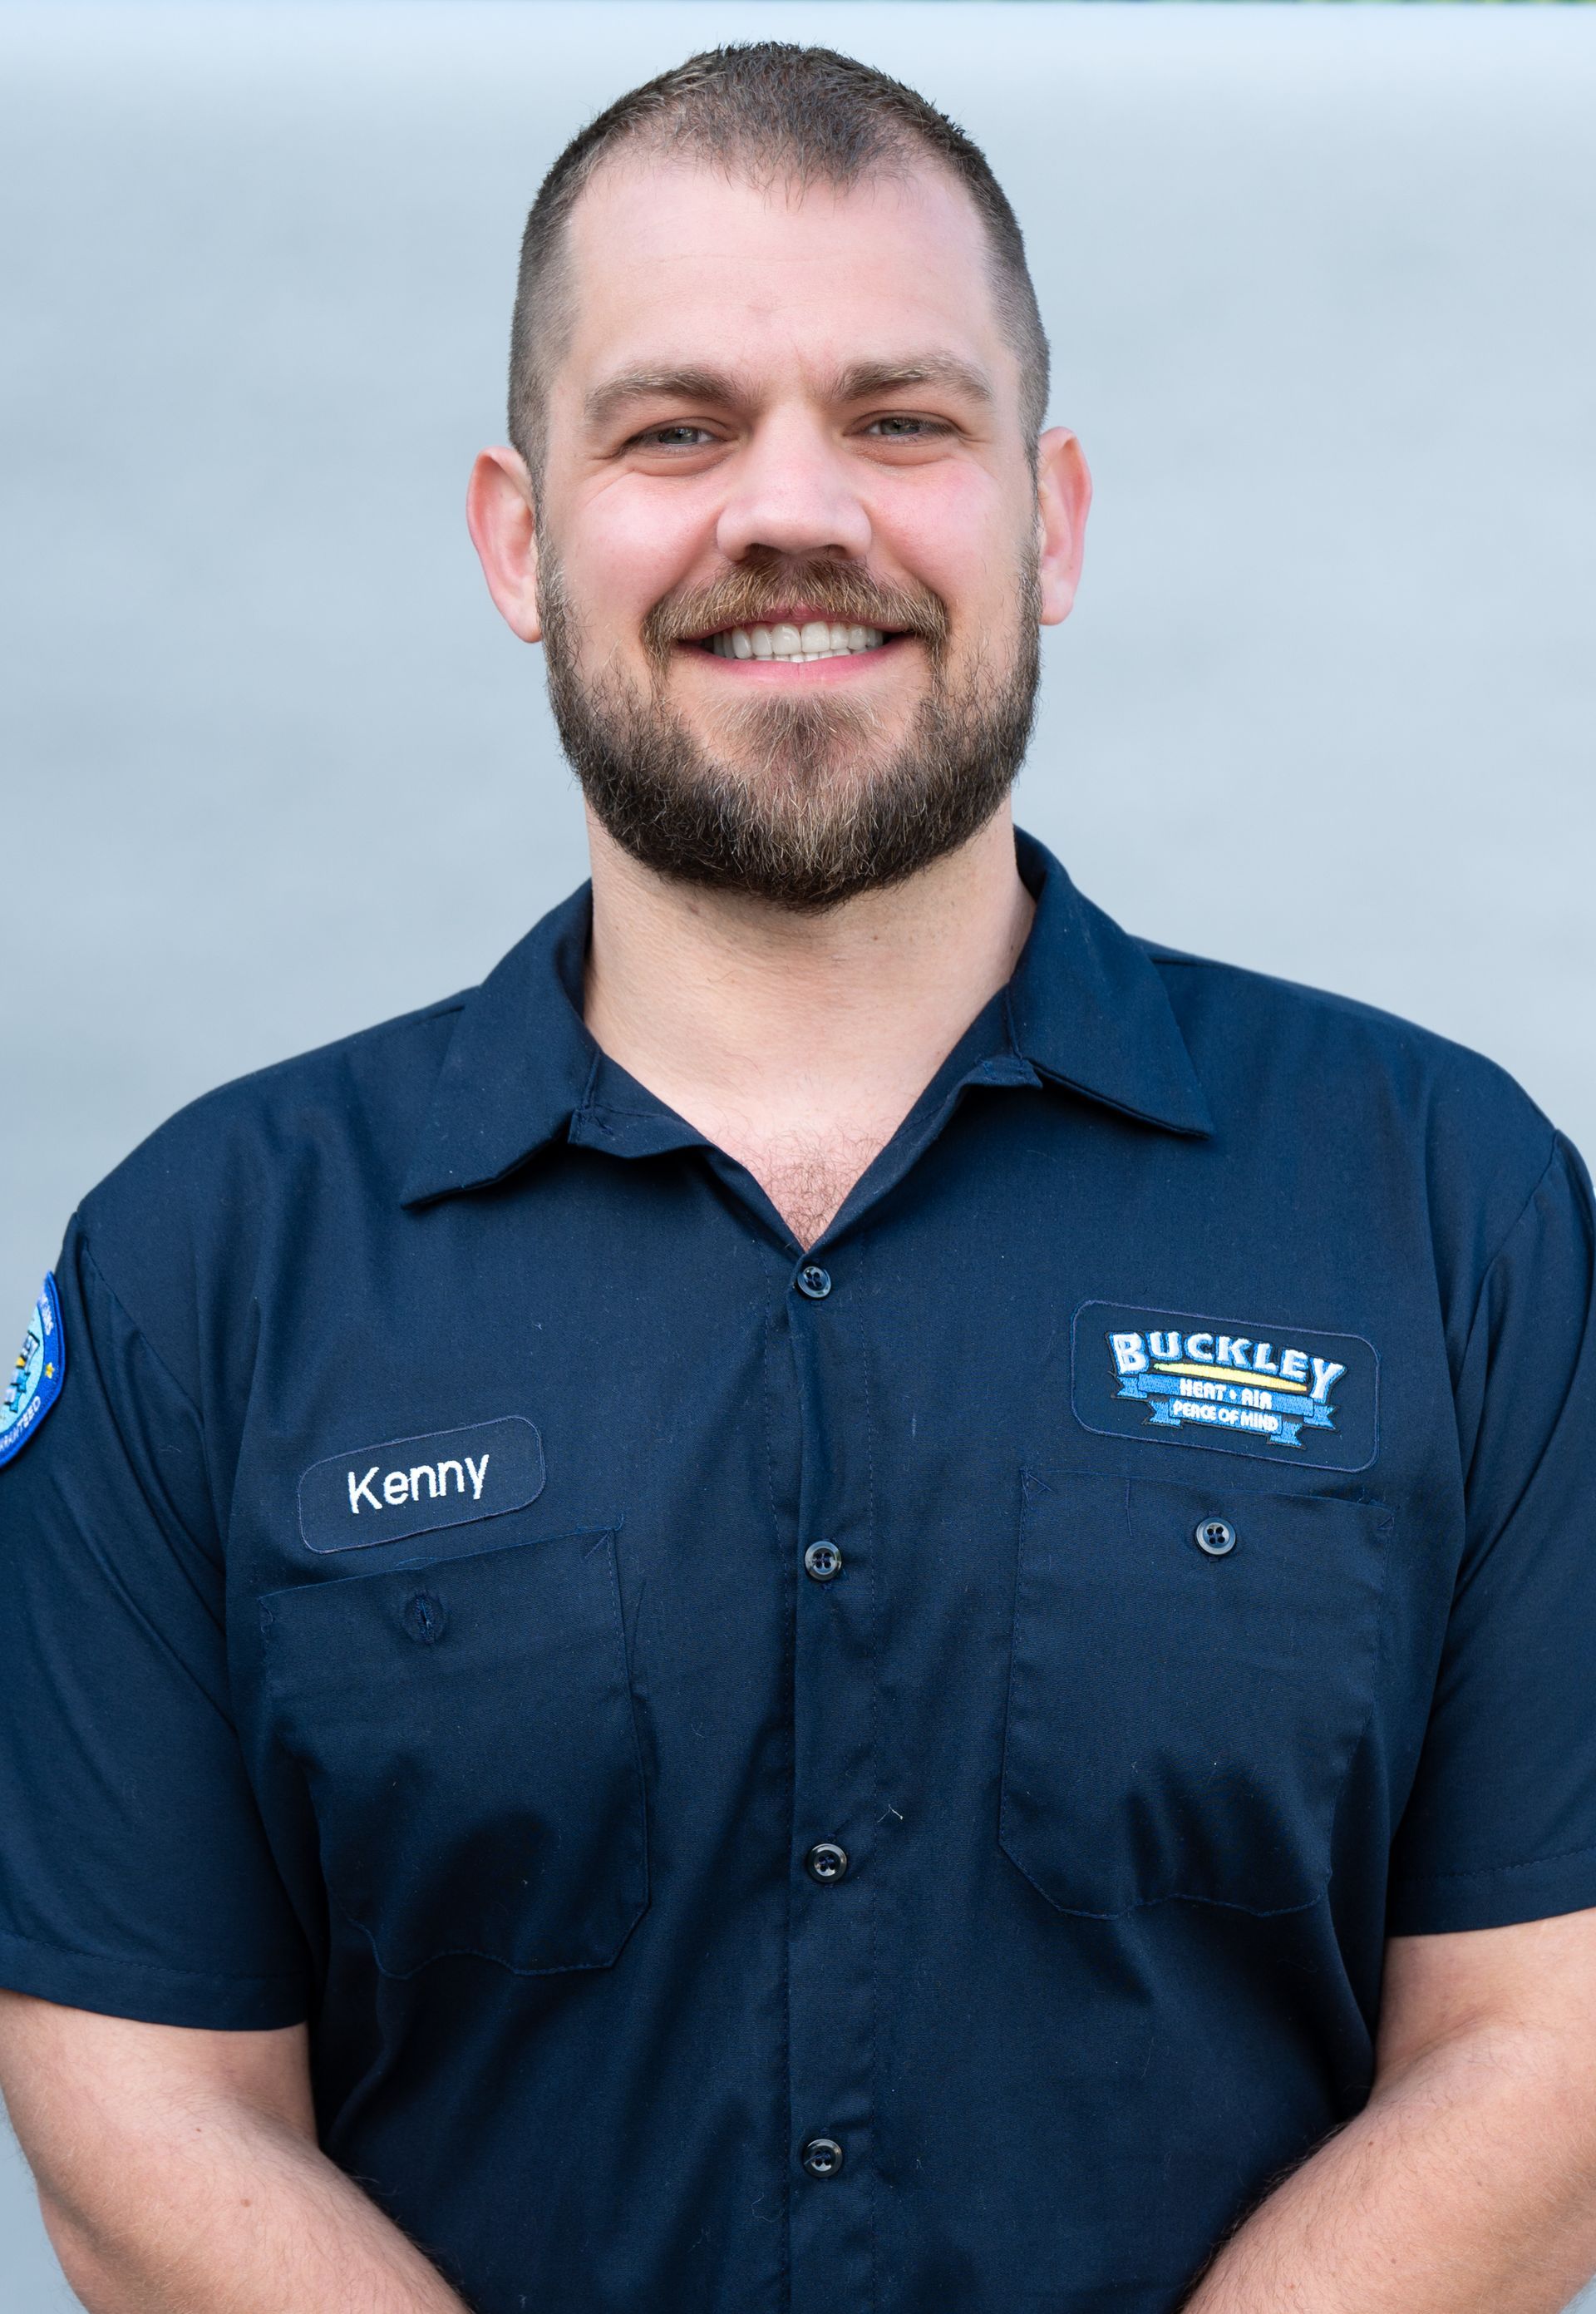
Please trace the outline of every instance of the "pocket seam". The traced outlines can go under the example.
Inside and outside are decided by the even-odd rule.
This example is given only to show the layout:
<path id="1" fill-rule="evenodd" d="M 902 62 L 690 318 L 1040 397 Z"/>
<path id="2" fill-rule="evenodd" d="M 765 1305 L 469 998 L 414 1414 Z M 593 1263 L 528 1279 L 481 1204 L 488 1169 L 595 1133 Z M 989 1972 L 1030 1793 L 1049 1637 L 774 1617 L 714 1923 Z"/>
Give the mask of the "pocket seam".
<path id="1" fill-rule="evenodd" d="M 1049 1494 L 1054 1491 L 1040 1473 L 1022 1465 L 1020 1472 L 1020 1516 L 1016 1557 L 1015 1582 L 1010 1617 L 1010 1643 L 1009 1674 L 1006 1690 L 1002 1754 L 1000 1765 L 1000 1810 L 998 1837 L 1000 1848 L 1018 1871 L 1055 1911 L 1059 1909 L 1010 1847 L 1008 1833 L 1010 1794 L 1010 1742 L 1012 1730 L 1014 1679 L 1021 1627 L 1021 1584 L 1026 1559 L 1026 1545 L 1030 1522 L 1033 1485 Z"/>
<path id="2" fill-rule="evenodd" d="M 1168 1903 L 1198 1903 L 1260 1919 L 1280 1918 L 1312 1910 L 1326 1901 L 1334 1868 L 1327 1872 L 1324 1884 L 1301 1902 L 1274 1906 L 1250 1905 L 1239 1899 L 1176 1889 L 1137 1899 L 1124 1906 L 1101 1911 L 1063 1904 L 1045 1890 L 1010 1844 L 1010 1740 L 1012 1726 L 1014 1679 L 1021 1630 L 1020 1589 L 1031 1526 L 1031 1505 L 1036 1492 L 1053 1496 L 1058 1490 L 1034 1466 L 1021 1465 L 1021 1499 L 1000 1783 L 999 1845 L 1006 1859 L 1052 1910 L 1065 1918 L 1113 1921 Z M 1263 1501 L 1305 1500 L 1343 1503 L 1353 1508 L 1380 1513 L 1377 1525 L 1383 1542 L 1371 1631 L 1371 1659 L 1375 1668 L 1368 1700 L 1347 1749 L 1347 1761 L 1330 1815 L 1326 1844 L 1332 1849 L 1354 1760 L 1365 1740 L 1378 1708 L 1377 1673 L 1382 1656 L 1389 1587 L 1390 1544 L 1397 1526 L 1395 1507 L 1376 1497 L 1315 1495 L 1240 1486 L 1227 1490 Z M 1136 1474 L 1125 1473 L 1120 1488 L 1128 1534 L 1133 1532 L 1130 1504 Z M 1103 1479 L 1114 1474 L 1071 1469 L 1059 1474 L 1065 1479 Z M 1189 1481 L 1142 1473 L 1146 1484 L 1190 1487 Z"/>
<path id="3" fill-rule="evenodd" d="M 287 1585 L 257 1594 L 265 1669 L 264 1691 L 272 1721 L 287 1709 L 288 1695 L 279 1680 L 280 1651 L 269 1639 L 272 1601 L 288 1595 L 377 1582 L 394 1574 L 423 1573 L 435 1565 L 452 1568 L 583 1536 L 592 1537 L 588 1551 L 607 1541 L 610 1603 L 627 1704 L 640 1832 L 640 1897 L 636 1910 L 610 1950 L 597 1958 L 523 1967 L 498 1954 L 470 1944 L 445 1947 L 401 1971 L 384 1961 L 372 1929 L 354 1913 L 322 1864 L 322 1884 L 331 1906 L 368 1946 L 375 1968 L 388 1982 L 410 1982 L 440 1961 L 461 1957 L 476 1958 L 515 1976 L 528 1978 L 588 1972 L 613 1966 L 652 1900 L 649 1804 L 634 1686 L 620 1593 L 616 1545 L 621 1519 L 601 1527 L 576 1527 L 557 1535 L 412 1565 L 392 1566 Z M 287 1742 L 279 1726 L 271 1727 L 272 1748 L 304 1777 L 307 1764 Z M 322 1824 L 313 1802 L 309 1803 L 320 1863 Z"/>

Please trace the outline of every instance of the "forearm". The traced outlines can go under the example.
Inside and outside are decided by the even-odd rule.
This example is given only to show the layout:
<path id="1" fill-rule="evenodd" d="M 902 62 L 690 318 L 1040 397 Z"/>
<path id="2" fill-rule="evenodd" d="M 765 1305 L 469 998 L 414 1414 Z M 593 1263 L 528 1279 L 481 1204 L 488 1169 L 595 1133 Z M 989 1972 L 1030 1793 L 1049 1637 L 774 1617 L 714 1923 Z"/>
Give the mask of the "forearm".
<path id="1" fill-rule="evenodd" d="M 1270 2196 L 1224 2248 L 1188 2301 L 1188 2314 L 1558 2314 L 1596 2268 L 1596 2120 L 1591 2086 L 1571 2071 L 1566 2051 L 1553 2040 L 1484 2032 L 1421 2055 L 1379 2086 L 1367 2108 Z"/>
<path id="2" fill-rule="evenodd" d="M 89 2314 L 464 2314 L 463 2303 L 399 2229 L 299 2131 L 217 2098 L 173 2114 L 114 2159 L 77 2162 L 66 2189 L 41 2179 L 40 2204 L 65 2273 Z"/>

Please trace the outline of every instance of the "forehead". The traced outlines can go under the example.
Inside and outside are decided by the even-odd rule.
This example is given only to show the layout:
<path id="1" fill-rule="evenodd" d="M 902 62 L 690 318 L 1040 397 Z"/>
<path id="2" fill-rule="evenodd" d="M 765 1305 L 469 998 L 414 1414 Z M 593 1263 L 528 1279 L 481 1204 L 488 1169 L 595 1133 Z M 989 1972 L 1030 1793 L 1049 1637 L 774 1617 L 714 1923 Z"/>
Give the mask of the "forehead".
<path id="1" fill-rule="evenodd" d="M 963 187 L 934 163 L 869 178 L 844 190 L 822 183 L 800 192 L 783 181 L 764 188 L 712 168 L 627 155 L 600 171 L 575 206 L 569 229 L 571 332 L 561 380 L 581 393 L 597 375 L 635 361 L 723 367 L 745 378 L 803 373 L 831 377 L 857 361 L 930 345 L 963 354 L 998 378 L 1017 367 L 1004 340 L 992 287 L 990 248 L 982 221 Z"/>

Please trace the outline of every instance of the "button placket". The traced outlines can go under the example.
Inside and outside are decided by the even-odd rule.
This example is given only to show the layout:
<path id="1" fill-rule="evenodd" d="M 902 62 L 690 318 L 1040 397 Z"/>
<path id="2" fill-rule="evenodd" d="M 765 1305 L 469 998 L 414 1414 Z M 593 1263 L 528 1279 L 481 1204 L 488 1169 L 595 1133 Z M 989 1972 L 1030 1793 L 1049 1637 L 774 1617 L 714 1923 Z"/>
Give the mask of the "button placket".
<path id="1" fill-rule="evenodd" d="M 831 2314 L 843 2301 L 864 2314 L 875 2304 L 870 2142 L 875 2000 L 870 1840 L 875 1786 L 875 1681 L 869 1387 L 859 1324 L 855 1248 L 833 1269 L 807 1260 L 791 1275 L 789 1311 L 798 1400 L 801 1469 L 797 1496 L 798 1579 L 793 1594 L 793 1811 L 790 1829 L 788 1977 L 791 2144 L 794 2150 L 789 2195 L 791 2314 Z"/>

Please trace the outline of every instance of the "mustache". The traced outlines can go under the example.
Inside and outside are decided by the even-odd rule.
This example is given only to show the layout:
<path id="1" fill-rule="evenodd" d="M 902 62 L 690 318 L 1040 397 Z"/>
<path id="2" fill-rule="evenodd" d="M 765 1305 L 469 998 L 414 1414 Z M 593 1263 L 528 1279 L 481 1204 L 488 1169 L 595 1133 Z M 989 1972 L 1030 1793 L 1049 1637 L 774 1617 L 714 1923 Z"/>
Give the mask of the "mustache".
<path id="1" fill-rule="evenodd" d="M 944 602 L 929 587 L 920 585 L 898 586 L 879 581 L 860 567 L 820 561 L 773 561 L 739 565 L 706 587 L 676 590 L 660 599 L 647 614 L 639 632 L 645 647 L 656 662 L 662 662 L 674 645 L 730 627 L 770 624 L 797 602 L 813 615 L 843 623 L 913 634 L 927 641 L 935 660 L 946 644 L 950 618 Z"/>

